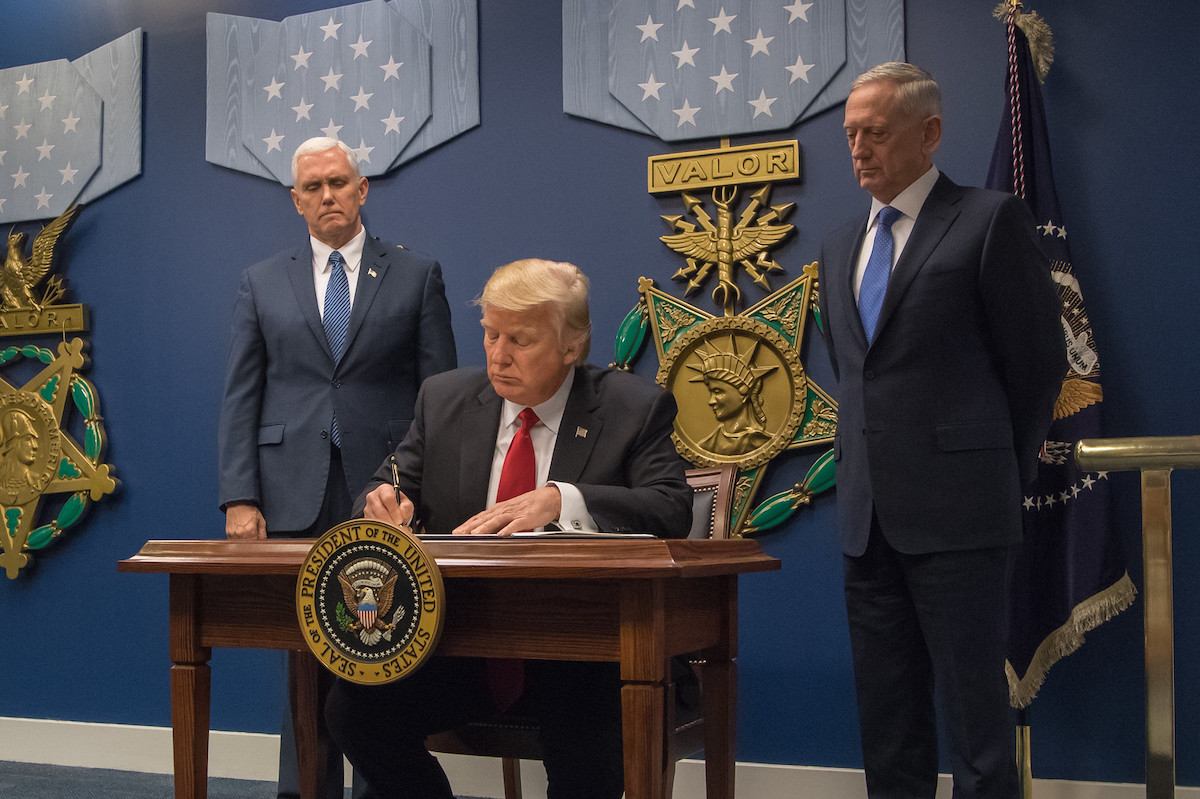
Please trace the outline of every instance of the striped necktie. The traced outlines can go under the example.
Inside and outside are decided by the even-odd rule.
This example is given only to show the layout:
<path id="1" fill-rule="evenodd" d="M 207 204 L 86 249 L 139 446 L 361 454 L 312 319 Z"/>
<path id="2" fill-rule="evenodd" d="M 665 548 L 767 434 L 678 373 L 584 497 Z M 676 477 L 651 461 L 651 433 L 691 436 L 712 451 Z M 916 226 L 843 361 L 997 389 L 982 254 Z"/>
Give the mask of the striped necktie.
<path id="1" fill-rule="evenodd" d="M 329 261 L 331 271 L 325 294 L 323 324 L 334 359 L 335 365 L 340 361 L 345 351 L 347 331 L 351 308 L 348 280 L 344 266 L 344 260 L 339 252 L 335 251 L 330 254 Z M 339 427 L 335 413 L 331 425 L 331 437 L 334 444 L 340 447 L 341 442 Z"/>

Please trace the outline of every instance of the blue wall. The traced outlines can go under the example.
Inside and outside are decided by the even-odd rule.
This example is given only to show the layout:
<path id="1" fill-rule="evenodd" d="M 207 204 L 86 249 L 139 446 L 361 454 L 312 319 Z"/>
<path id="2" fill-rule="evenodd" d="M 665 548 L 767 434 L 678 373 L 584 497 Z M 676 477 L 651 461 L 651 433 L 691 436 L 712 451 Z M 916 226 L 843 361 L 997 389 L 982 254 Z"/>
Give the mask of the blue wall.
<path id="1" fill-rule="evenodd" d="M 150 538 L 220 537 L 223 520 L 216 508 L 215 433 L 230 313 L 239 273 L 248 264 L 303 239 L 304 229 L 283 187 L 204 162 L 205 11 L 275 19 L 328 6 L 323 0 L 174 0 L 164 4 L 139 0 L 9 0 L 0 32 L 0 68 L 82 55 L 138 27 L 145 29 L 144 175 L 84 209 L 62 253 L 74 298 L 92 308 L 92 379 L 98 390 L 121 493 L 98 504 L 84 524 L 38 557 L 38 565 L 0 587 L 0 716 L 169 725 L 165 578 L 118 574 L 115 564 Z M 1193 53 L 1200 6 L 1175 1 L 1140 15 L 1118 0 L 1035 2 L 1055 32 L 1058 58 L 1044 87 L 1059 191 L 1102 359 L 1107 436 L 1198 434 L 1195 313 L 1200 271 L 1185 241 L 1196 227 L 1187 211 L 1200 177 L 1194 144 L 1200 113 L 1190 92 L 1198 76 Z M 561 110 L 559 6 L 554 0 L 480 1 L 482 125 L 373 184 L 365 218 L 370 231 L 437 255 L 445 269 L 462 363 L 482 360 L 476 312 L 467 305 L 495 265 L 530 255 L 575 261 L 594 278 L 595 362 L 612 360 L 612 332 L 635 301 L 639 275 L 668 284 L 678 259 L 656 239 L 667 231 L 658 214 L 681 212 L 678 198 L 654 199 L 645 193 L 645 162 L 650 155 L 717 145 L 709 141 L 669 148 L 656 140 L 565 116 Z M 848 768 L 861 765 L 830 494 L 761 542 L 784 562 L 784 571 L 743 580 L 739 759 Z M 1085 647 L 1055 667 L 1032 709 L 1034 773 L 1037 777 L 1132 782 L 1143 781 L 1144 723 L 1141 604 L 1092 633 Z M 945 94 L 945 136 L 936 163 L 959 182 L 982 183 L 1001 114 L 1005 42 L 1002 26 L 991 18 L 992 0 L 908 0 L 907 56 L 935 73 Z M 776 138 L 798 138 L 803 152 L 804 182 L 777 187 L 773 202 L 796 202 L 797 236 L 778 255 L 791 277 L 817 256 L 821 232 L 863 207 L 864 198 L 852 180 L 837 109 Z M 1179 783 L 1200 785 L 1200 715 L 1186 699 L 1200 690 L 1200 584 L 1187 578 L 1200 564 L 1200 475 L 1182 471 L 1174 479 Z M 214 656 L 214 728 L 276 730 L 277 656 L 245 651 Z M 1136 476 L 1115 474 L 1115 516 L 1140 587 L 1140 505 Z M 759 497 L 789 486 L 803 475 L 801 460 L 781 458 Z M 811 330 L 804 358 L 817 382 L 832 388 L 825 354 Z M 637 371 L 653 376 L 654 357 L 647 354 Z"/>

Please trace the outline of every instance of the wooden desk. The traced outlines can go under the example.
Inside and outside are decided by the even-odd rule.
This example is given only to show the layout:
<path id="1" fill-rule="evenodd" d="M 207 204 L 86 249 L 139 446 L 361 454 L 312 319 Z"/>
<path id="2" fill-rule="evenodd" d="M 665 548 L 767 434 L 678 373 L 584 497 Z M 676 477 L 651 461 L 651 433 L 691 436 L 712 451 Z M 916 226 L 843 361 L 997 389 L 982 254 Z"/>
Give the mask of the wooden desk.
<path id="1" fill-rule="evenodd" d="M 427 542 L 447 586 L 446 616 L 438 650 L 440 655 L 610 661 L 621 663 L 626 799 L 662 799 L 665 762 L 664 724 L 670 656 L 701 651 L 705 659 L 703 708 L 706 720 L 706 757 L 710 799 L 733 797 L 737 634 L 737 574 L 778 569 L 779 561 L 765 555 L 754 540 L 475 540 Z M 312 541 L 163 540 L 147 542 L 138 554 L 117 564 L 120 571 L 170 574 L 170 655 L 176 799 L 204 799 L 207 787 L 211 647 L 238 647 L 304 650 L 295 607 L 295 581 Z M 317 724 L 316 677 L 320 666 L 312 656 L 301 659 L 295 723 L 303 796 L 314 797 L 322 734 Z"/>

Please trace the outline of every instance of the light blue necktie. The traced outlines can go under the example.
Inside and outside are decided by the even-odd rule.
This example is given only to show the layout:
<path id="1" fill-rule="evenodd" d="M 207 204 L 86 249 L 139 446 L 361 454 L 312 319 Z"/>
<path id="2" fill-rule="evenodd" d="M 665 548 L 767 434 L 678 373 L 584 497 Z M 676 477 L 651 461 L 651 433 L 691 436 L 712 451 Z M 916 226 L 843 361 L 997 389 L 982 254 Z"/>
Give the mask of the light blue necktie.
<path id="1" fill-rule="evenodd" d="M 339 362 L 345 351 L 347 331 L 351 308 L 348 281 L 341 254 L 335 250 L 329 257 L 331 272 L 325 295 L 323 322 L 329 344 L 334 357 L 335 364 Z M 335 413 L 331 425 L 331 437 L 334 444 L 340 447 L 340 431 Z"/>
<path id="2" fill-rule="evenodd" d="M 894 243 L 891 227 L 901 214 L 898 210 L 889 206 L 885 206 L 878 212 L 878 224 L 873 247 L 861 281 L 858 303 L 860 315 L 868 342 L 872 339 L 885 294 L 892 266 Z"/>

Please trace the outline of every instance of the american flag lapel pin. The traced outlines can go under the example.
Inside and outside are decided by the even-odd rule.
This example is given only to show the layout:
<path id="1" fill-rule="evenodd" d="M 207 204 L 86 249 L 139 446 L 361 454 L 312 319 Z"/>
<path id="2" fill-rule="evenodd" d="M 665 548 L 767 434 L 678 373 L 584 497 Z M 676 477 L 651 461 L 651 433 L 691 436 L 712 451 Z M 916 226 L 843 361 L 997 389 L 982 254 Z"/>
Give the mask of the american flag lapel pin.
<path id="1" fill-rule="evenodd" d="M 368 272 L 369 276 L 373 278 L 377 277 L 377 272 L 372 268 L 368 268 Z"/>
<path id="2" fill-rule="evenodd" d="M 580 426 L 577 427 L 575 435 L 579 438 L 586 438 L 588 430 Z"/>

